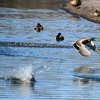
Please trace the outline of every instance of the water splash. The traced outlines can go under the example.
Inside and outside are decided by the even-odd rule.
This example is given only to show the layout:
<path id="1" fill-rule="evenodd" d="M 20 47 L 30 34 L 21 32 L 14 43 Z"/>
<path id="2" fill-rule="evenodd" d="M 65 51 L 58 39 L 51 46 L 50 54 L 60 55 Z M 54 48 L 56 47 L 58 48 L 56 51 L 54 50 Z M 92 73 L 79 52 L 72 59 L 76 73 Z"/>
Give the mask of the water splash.
<path id="1" fill-rule="evenodd" d="M 34 78 L 33 70 L 32 66 L 26 66 L 24 67 L 20 67 L 17 69 L 13 70 L 13 73 L 11 74 L 11 78 L 14 78 L 19 79 L 23 81 L 30 82 L 31 78 L 32 80 L 32 75 Z"/>
<path id="2" fill-rule="evenodd" d="M 34 77 L 37 72 L 41 73 L 48 70 L 52 69 L 55 64 L 54 60 L 53 62 L 50 63 L 50 62 L 47 64 L 48 63 L 44 64 L 46 63 L 42 63 L 40 67 L 39 67 L 35 70 L 34 71 Z"/>
<path id="3" fill-rule="evenodd" d="M 0 79 L 11 80 L 16 81 L 29 82 L 35 82 L 35 76 L 37 72 L 39 73 L 43 73 L 45 71 L 50 70 L 51 67 L 49 65 L 45 65 L 41 64 L 41 66 L 36 68 L 35 69 L 32 65 L 28 65 L 23 67 L 24 66 L 19 66 L 18 68 L 14 69 L 13 69 L 10 71 L 4 72 L 0 72 Z"/>
<path id="4" fill-rule="evenodd" d="M 26 67 L 19 66 L 18 68 L 14 69 L 9 72 L 4 73 L 6 72 L 2 73 L 1 73 L 0 77 L 1 79 L 10 80 L 17 80 L 15 81 L 19 80 L 24 82 L 28 82 L 35 81 L 34 76 L 33 70 L 34 72 L 33 66 L 29 65 L 31 66 L 24 66 Z"/>

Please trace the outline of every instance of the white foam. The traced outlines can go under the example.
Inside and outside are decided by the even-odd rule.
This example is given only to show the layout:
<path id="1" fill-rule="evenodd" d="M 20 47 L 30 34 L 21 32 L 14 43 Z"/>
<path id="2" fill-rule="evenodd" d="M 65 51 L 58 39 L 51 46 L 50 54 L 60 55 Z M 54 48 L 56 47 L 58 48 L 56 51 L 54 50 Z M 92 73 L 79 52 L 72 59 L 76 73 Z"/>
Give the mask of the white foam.
<path id="1" fill-rule="evenodd" d="M 15 69 L 11 72 L 9 76 L 11 76 L 7 78 L 10 78 L 15 79 L 13 78 L 18 79 L 25 82 L 30 82 L 31 79 L 33 74 L 33 66 L 29 65 L 31 66 L 27 66 L 23 67 L 21 66 L 16 69 Z"/>

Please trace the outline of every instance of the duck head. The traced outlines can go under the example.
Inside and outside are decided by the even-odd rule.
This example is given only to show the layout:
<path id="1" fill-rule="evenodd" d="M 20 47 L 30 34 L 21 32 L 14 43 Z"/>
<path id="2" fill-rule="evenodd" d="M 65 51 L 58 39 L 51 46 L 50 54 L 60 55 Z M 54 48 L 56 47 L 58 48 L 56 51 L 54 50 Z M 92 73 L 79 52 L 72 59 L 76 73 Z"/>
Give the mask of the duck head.
<path id="1" fill-rule="evenodd" d="M 98 39 L 93 37 L 89 40 L 92 41 L 98 41 Z"/>
<path id="2" fill-rule="evenodd" d="M 57 37 L 60 37 L 61 35 L 61 33 L 58 33 Z"/>
<path id="3" fill-rule="evenodd" d="M 42 25 L 39 23 L 36 25 L 39 27 Z"/>

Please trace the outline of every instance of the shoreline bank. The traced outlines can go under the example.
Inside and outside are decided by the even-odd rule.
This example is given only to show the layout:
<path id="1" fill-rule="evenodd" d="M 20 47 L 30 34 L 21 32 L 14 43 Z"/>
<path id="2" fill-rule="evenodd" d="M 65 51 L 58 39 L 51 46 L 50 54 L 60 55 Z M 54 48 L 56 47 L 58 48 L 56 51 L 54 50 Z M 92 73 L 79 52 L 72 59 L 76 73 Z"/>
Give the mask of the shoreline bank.
<path id="1" fill-rule="evenodd" d="M 89 21 L 94 22 L 100 24 L 100 16 L 96 17 L 92 14 L 96 11 L 94 10 L 96 10 L 100 11 L 100 0 L 81 0 L 82 2 L 82 4 L 81 4 L 79 9 L 75 10 L 74 8 L 69 2 L 65 4 L 62 4 L 62 5 L 61 9 L 67 12 L 68 13 L 72 14 L 76 16 L 79 16 Z"/>

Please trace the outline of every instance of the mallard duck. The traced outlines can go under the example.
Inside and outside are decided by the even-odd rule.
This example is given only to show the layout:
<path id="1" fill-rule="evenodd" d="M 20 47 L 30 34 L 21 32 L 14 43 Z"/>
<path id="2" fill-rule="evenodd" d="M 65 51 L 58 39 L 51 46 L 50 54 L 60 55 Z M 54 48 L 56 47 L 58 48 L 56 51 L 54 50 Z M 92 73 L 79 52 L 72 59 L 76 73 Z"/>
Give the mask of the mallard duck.
<path id="1" fill-rule="evenodd" d="M 39 22 L 35 27 L 34 29 L 38 32 L 39 32 L 44 29 L 43 28 L 43 27 Z"/>
<path id="2" fill-rule="evenodd" d="M 31 82 L 35 82 L 36 81 L 33 74 L 32 73 L 32 78 L 30 80 Z"/>
<path id="3" fill-rule="evenodd" d="M 59 42 L 64 40 L 64 37 L 60 34 L 62 33 L 58 33 L 58 34 L 59 35 L 55 36 L 55 40 Z"/>
<path id="4" fill-rule="evenodd" d="M 100 16 L 100 11 L 96 10 L 95 11 L 93 15 L 96 17 Z"/>
<path id="5" fill-rule="evenodd" d="M 80 39 L 76 41 L 72 44 L 76 50 L 78 50 L 81 55 L 84 56 L 91 56 L 91 54 L 89 50 L 85 47 L 85 45 L 89 47 L 91 49 L 96 52 L 99 52 L 100 50 L 96 47 L 92 41 L 98 41 L 98 39 L 96 38 L 86 39 L 88 38 L 83 38 L 81 39 Z"/>
<path id="6" fill-rule="evenodd" d="M 70 1 L 71 5 L 75 7 L 75 9 L 79 9 L 78 8 L 82 3 L 82 1 L 80 0 L 72 0 Z"/>

